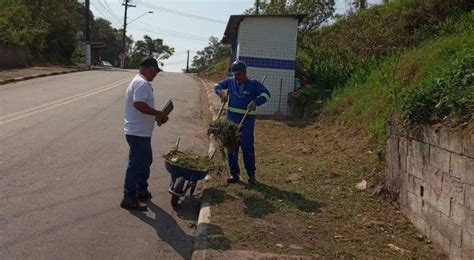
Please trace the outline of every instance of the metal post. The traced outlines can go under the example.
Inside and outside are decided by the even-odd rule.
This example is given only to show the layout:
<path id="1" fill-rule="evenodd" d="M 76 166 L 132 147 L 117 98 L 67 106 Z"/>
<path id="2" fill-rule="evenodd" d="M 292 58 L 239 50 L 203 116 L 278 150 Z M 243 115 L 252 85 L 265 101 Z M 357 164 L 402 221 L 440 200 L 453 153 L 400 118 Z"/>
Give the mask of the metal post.
<path id="1" fill-rule="evenodd" d="M 187 60 L 186 73 L 189 73 L 189 62 L 190 50 L 188 50 L 187 53 Z"/>
<path id="2" fill-rule="evenodd" d="M 123 33 L 122 36 L 122 52 L 124 55 L 120 55 L 123 57 L 124 57 L 122 60 L 121 58 L 121 68 L 124 68 L 124 66 L 125 55 L 127 52 L 126 47 L 126 35 L 127 19 L 127 15 L 128 7 L 135 7 L 135 5 L 128 4 L 130 0 L 124 0 L 124 3 L 121 5 L 124 5 L 125 8 L 124 13 Z"/>
<path id="3" fill-rule="evenodd" d="M 90 32 L 90 0 L 86 0 L 85 3 L 85 63 L 87 67 L 91 66 L 91 51 Z"/>

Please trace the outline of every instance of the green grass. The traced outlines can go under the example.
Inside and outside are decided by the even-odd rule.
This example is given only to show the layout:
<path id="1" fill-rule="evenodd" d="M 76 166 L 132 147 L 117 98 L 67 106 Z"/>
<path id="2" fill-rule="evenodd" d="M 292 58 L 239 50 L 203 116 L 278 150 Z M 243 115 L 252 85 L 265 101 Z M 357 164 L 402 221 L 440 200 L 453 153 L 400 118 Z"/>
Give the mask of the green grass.
<path id="1" fill-rule="evenodd" d="M 391 116 L 399 116 L 403 114 L 403 106 L 410 91 L 415 88 L 427 88 L 434 84 L 438 79 L 447 75 L 451 72 L 457 61 L 469 53 L 473 53 L 472 46 L 474 46 L 474 31 L 472 25 L 474 21 L 474 13 L 472 12 L 446 22 L 449 26 L 442 24 L 443 32 L 439 38 L 426 41 L 417 47 L 397 53 L 382 61 L 376 60 L 367 63 L 368 71 L 364 67 L 356 71 L 345 86 L 334 93 L 333 97 L 325 106 L 325 117 L 334 118 L 340 122 L 346 122 L 359 125 L 374 135 L 374 145 L 383 146 L 385 133 L 385 123 L 387 118 Z"/>
<path id="2" fill-rule="evenodd" d="M 459 24 L 455 17 L 469 10 L 467 0 L 454 0 L 450 1 L 438 0 L 417 1 L 413 0 L 394 0 L 387 4 L 377 6 L 349 14 L 338 19 L 336 23 L 329 26 L 324 26 L 313 32 L 303 35 L 300 41 L 297 59 L 298 60 L 297 73 L 311 79 L 314 84 L 324 89 L 331 90 L 345 85 L 351 78 L 354 73 L 373 58 L 385 58 L 400 49 L 414 47 L 426 40 L 436 38 L 443 34 L 456 32 L 456 26 L 462 25 L 466 27 L 473 27 L 469 23 Z M 448 19 L 452 24 L 445 23 L 446 19 Z M 439 26 L 444 23 L 444 27 Z"/>

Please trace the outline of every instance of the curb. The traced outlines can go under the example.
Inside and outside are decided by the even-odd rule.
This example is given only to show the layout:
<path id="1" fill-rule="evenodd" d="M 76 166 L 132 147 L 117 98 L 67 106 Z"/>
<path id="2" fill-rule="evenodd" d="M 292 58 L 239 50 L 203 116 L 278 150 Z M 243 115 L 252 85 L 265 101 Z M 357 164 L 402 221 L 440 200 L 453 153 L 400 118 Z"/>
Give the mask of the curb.
<path id="1" fill-rule="evenodd" d="M 93 70 L 95 68 L 84 68 L 82 69 L 73 69 L 61 71 L 57 71 L 39 74 L 28 75 L 26 76 L 13 78 L 2 80 L 0 80 L 0 85 L 6 84 L 9 83 L 22 81 L 32 79 L 50 76 L 63 74 L 67 74 L 77 72 L 85 71 L 89 70 Z"/>
<path id="2" fill-rule="evenodd" d="M 204 183 L 204 188 L 201 205 L 199 213 L 198 221 L 196 227 L 192 257 L 192 259 L 207 259 L 207 239 L 208 227 L 211 223 L 210 219 L 211 215 L 210 204 L 210 195 L 207 191 Z M 201 82 L 202 87 L 203 87 L 207 94 L 210 112 L 213 120 L 217 115 L 217 111 L 213 104 L 212 100 L 213 92 L 205 82 L 203 79 L 195 75 L 192 77 Z M 210 135 L 209 154 L 215 150 L 215 144 L 212 136 Z"/>

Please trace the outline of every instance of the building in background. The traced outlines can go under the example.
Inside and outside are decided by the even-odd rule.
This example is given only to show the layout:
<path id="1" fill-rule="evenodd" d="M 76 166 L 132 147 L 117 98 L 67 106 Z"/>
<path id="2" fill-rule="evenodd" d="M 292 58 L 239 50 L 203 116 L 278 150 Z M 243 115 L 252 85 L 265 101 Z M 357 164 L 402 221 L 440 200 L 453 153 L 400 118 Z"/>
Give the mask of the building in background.
<path id="1" fill-rule="evenodd" d="M 271 100 L 261 107 L 258 108 L 258 114 L 263 115 L 272 115 L 279 110 L 286 114 L 288 110 L 287 102 L 289 93 L 294 91 L 298 25 L 305 16 L 303 15 L 232 15 L 227 25 L 222 42 L 224 43 L 231 44 L 231 62 L 238 59 L 245 62 L 248 66 L 248 71 L 249 77 L 261 80 L 266 76 L 265 86 L 269 89 L 272 95 Z"/>

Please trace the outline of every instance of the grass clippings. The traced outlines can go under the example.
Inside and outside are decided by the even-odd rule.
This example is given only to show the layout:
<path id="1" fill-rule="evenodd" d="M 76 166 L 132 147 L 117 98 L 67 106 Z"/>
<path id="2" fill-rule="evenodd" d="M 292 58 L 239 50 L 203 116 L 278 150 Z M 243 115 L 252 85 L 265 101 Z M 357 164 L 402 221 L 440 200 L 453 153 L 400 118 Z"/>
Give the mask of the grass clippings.
<path id="1" fill-rule="evenodd" d="M 185 168 L 203 171 L 207 171 L 209 168 L 210 164 L 208 156 L 201 156 L 189 151 L 183 151 L 173 150 L 164 156 L 163 156 L 165 160 L 169 161 L 174 164 Z"/>
<path id="2" fill-rule="evenodd" d="M 224 119 L 216 119 L 218 120 L 211 121 L 209 125 L 208 132 L 209 135 L 213 135 L 218 142 L 221 147 L 228 149 L 234 149 L 238 146 L 239 136 L 239 130 L 238 125 L 228 120 Z"/>

